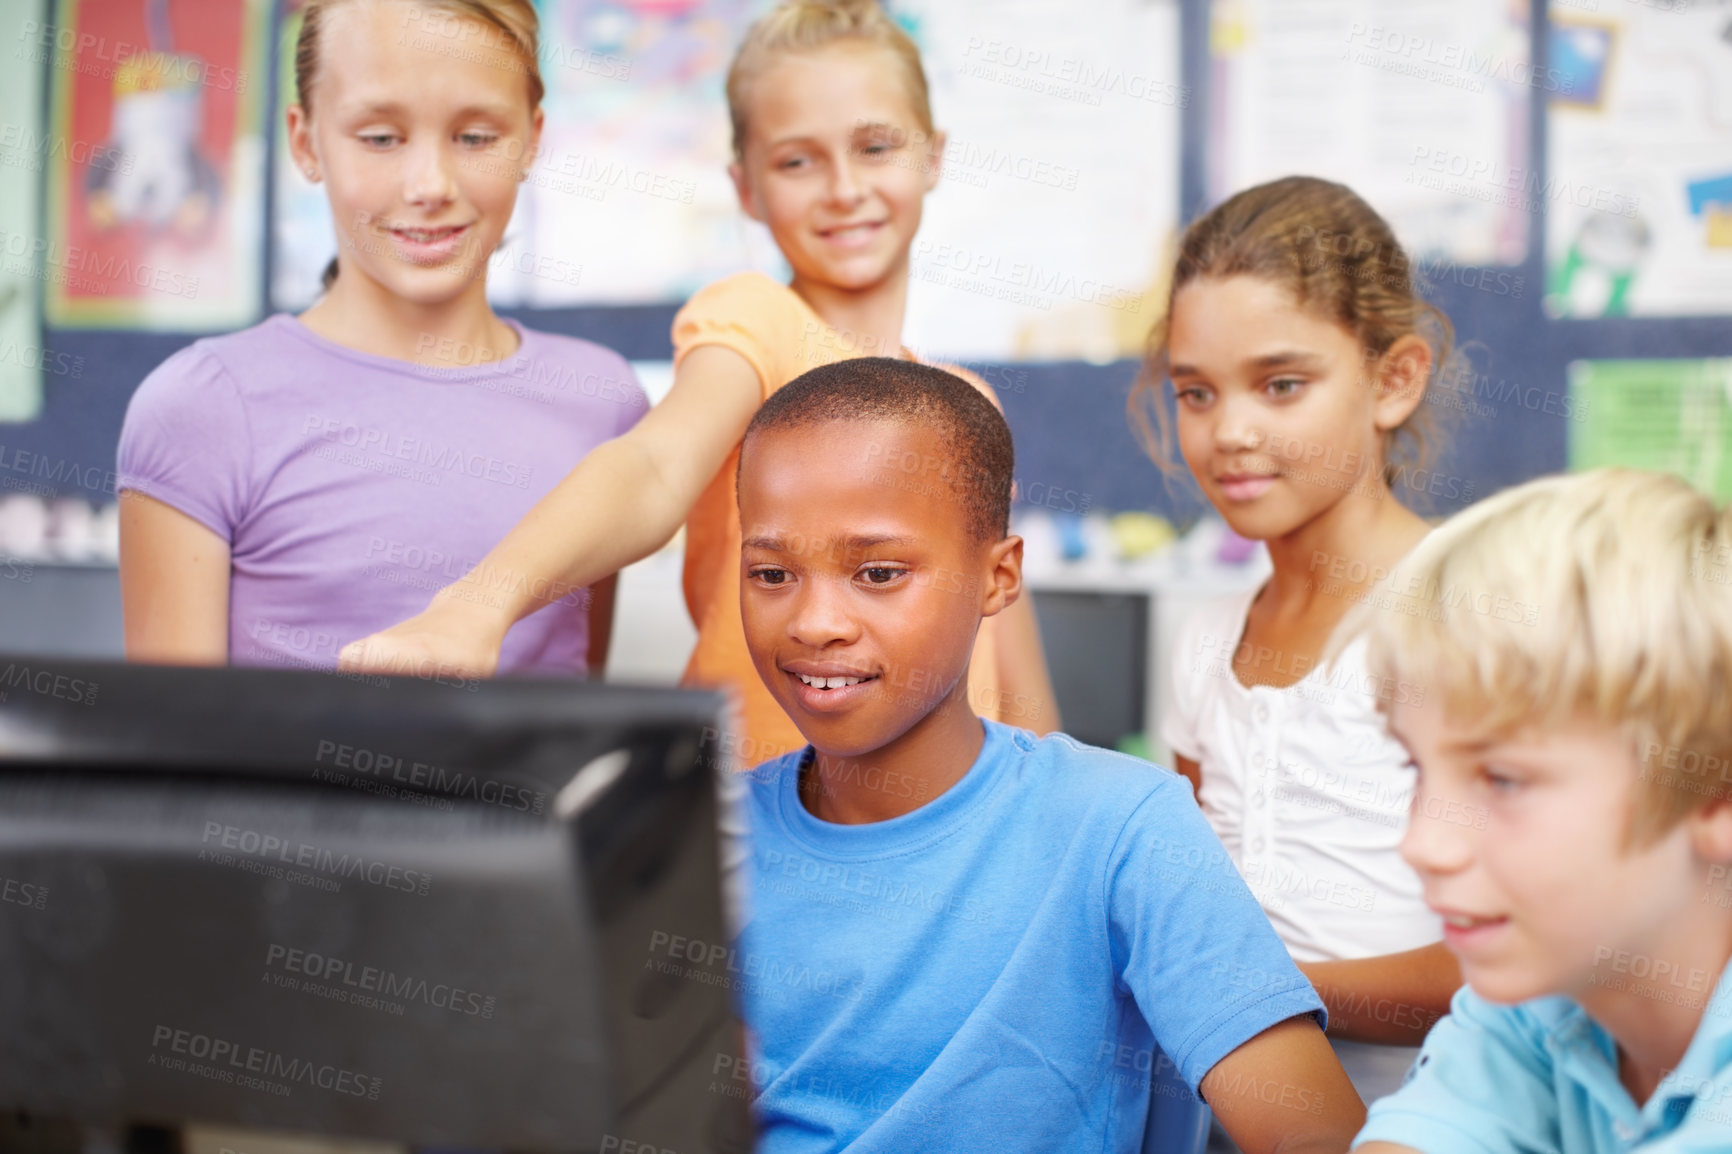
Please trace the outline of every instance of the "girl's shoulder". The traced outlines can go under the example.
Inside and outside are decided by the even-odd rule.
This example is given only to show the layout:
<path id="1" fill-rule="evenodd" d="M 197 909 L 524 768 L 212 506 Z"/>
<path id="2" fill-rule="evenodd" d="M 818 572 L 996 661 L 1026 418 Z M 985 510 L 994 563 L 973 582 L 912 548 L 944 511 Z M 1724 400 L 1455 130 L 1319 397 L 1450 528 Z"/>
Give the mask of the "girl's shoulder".
<path id="1" fill-rule="evenodd" d="M 133 396 L 130 408 L 135 410 L 220 394 L 226 398 L 238 397 L 243 382 L 270 366 L 280 366 L 295 353 L 295 342 L 284 330 L 285 315 L 275 315 L 249 328 L 199 339 L 171 354 L 147 375 Z"/>
<path id="2" fill-rule="evenodd" d="M 173 367 L 184 370 L 197 366 L 247 364 L 257 367 L 259 357 L 265 355 L 279 356 L 297 345 L 287 327 L 295 322 L 286 314 L 275 314 L 248 328 L 200 338 L 168 357 L 159 368 Z"/>
<path id="3" fill-rule="evenodd" d="M 695 293 L 677 313 L 672 331 L 676 348 L 722 332 L 744 334 L 768 342 L 782 342 L 792 336 L 808 335 L 822 326 L 815 313 L 791 288 L 760 272 L 737 273 L 709 285 Z"/>
<path id="4" fill-rule="evenodd" d="M 761 272 L 748 271 L 731 275 L 706 286 L 693 295 L 681 310 L 681 315 L 705 313 L 714 310 L 748 308 L 778 314 L 804 314 L 810 309 L 790 287 Z"/>
<path id="5" fill-rule="evenodd" d="M 676 366 L 690 350 L 703 345 L 719 345 L 736 351 L 752 365 L 768 393 L 818 363 L 836 359 L 815 347 L 825 338 L 826 327 L 793 290 L 762 273 L 750 272 L 731 275 L 700 290 L 675 315 L 672 332 Z"/>

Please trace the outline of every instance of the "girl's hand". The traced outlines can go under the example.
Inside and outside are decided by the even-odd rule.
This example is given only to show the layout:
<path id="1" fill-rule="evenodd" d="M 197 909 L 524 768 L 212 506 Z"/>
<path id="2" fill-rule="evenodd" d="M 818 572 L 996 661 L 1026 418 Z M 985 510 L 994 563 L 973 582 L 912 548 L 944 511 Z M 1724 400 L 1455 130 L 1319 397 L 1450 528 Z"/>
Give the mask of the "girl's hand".
<path id="1" fill-rule="evenodd" d="M 436 596 L 427 610 L 390 628 L 344 646 L 339 656 L 339 671 L 406 675 L 429 679 L 490 677 L 495 673 L 507 625 L 496 616 L 445 596 L 458 586 L 454 586 Z"/>

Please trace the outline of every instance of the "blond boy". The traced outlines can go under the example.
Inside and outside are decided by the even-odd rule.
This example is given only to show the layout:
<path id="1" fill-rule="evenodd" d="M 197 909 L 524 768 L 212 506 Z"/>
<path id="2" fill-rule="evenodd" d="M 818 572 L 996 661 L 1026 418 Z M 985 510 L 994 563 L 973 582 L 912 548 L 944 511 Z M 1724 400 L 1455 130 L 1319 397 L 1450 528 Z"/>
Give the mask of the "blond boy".
<path id="1" fill-rule="evenodd" d="M 1393 705 L 1388 720 L 1421 768 L 1403 855 L 1417 870 L 1467 983 L 1431 1035 L 1405 1087 L 1375 1104 L 1354 1148 L 1362 1154 L 1546 1151 L 1655 1153 L 1732 1151 L 1732 647 L 1732 513 L 1673 477 L 1620 469 L 1533 481 L 1488 500 L 1440 527 L 1403 564 L 1402 585 L 1453 607 L 1441 620 L 1382 608 L 1364 611 L 1372 669 L 1428 686 L 1423 705 Z M 1538 606 L 1532 623 L 1474 611 L 1486 594 Z"/>

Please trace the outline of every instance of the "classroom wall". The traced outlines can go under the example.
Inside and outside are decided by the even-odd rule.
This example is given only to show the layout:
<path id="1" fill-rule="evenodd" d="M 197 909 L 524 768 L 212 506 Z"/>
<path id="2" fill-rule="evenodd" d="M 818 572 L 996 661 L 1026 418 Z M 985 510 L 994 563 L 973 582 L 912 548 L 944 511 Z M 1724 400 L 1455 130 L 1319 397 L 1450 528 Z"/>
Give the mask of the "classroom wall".
<path id="1" fill-rule="evenodd" d="M 1553 320 L 1542 310 L 1544 212 L 1542 205 L 1526 263 L 1517 269 L 1453 269 L 1428 294 L 1453 319 L 1458 339 L 1504 402 L 1479 405 L 1496 411 L 1455 416 L 1451 437 L 1429 473 L 1411 475 L 1406 493 L 1424 513 L 1446 514 L 1503 487 L 1565 466 L 1568 421 L 1556 401 L 1568 391 L 1566 367 L 1576 359 L 1615 357 L 1699 357 L 1732 355 L 1732 327 L 1724 318 Z M 1201 508 L 1187 484 L 1168 487 L 1137 446 L 1124 419 L 1124 403 L 1138 368 L 1134 360 L 1100 365 L 1072 362 L 1022 364 L 987 374 L 996 382 L 1016 438 L 1019 479 L 1087 497 L 1090 509 L 1152 509 L 1189 522 Z M 174 333 L 50 329 L 44 331 L 44 346 L 79 363 L 77 376 L 48 376 L 41 416 L 32 422 L 0 424 L 0 471 L 20 453 L 38 454 L 54 462 L 53 475 L 84 481 L 47 486 L 100 503 L 113 500 L 111 471 L 124 407 L 139 382 L 155 365 L 194 338 Z M 1204 210 L 1204 173 L 1209 157 L 1208 13 L 1206 0 L 1181 0 L 1183 80 L 1192 97 L 1184 112 L 1179 166 L 1182 216 L 1188 221 Z M 639 361 L 669 356 L 668 327 L 677 304 L 658 306 L 514 311 L 527 325 L 596 339 Z M 1547 128 L 1542 90 L 1534 88 L 1529 112 L 1532 164 L 1544 172 Z M 1534 0 L 1532 18 L 1536 31 L 1545 28 L 1545 1 Z M 1535 66 L 1545 66 L 1546 36 L 1535 33 Z"/>

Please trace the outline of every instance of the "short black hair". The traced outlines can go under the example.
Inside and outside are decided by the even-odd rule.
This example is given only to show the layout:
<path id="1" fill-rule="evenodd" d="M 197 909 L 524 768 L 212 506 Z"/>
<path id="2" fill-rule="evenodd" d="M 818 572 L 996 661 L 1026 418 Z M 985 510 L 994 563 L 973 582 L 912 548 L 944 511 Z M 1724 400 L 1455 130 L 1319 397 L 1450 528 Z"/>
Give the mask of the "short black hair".
<path id="1" fill-rule="evenodd" d="M 979 541 L 995 541 L 1007 535 L 1014 464 L 1012 434 L 1001 413 L 981 391 L 955 374 L 918 362 L 882 357 L 863 357 L 841 361 L 810 370 L 770 395 L 746 428 L 742 443 L 763 431 L 803 427 L 836 421 L 858 422 L 885 421 L 927 427 L 937 434 L 947 452 L 936 479 L 947 484 L 962 506 L 970 534 Z M 924 462 L 911 471 L 911 480 L 932 480 Z"/>

